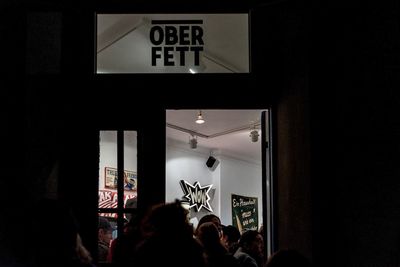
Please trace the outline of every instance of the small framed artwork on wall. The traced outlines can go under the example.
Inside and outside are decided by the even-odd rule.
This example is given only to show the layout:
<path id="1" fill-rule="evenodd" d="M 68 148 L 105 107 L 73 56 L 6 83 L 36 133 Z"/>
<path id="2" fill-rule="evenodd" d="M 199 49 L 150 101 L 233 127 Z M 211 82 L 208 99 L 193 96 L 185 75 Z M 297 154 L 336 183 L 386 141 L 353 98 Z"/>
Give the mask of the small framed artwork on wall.
<path id="1" fill-rule="evenodd" d="M 112 189 L 117 189 L 118 181 L 118 172 L 116 168 L 109 167 L 105 167 L 105 188 Z M 125 170 L 124 173 L 124 190 L 129 191 L 136 191 L 137 189 L 137 176 L 136 172 Z"/>

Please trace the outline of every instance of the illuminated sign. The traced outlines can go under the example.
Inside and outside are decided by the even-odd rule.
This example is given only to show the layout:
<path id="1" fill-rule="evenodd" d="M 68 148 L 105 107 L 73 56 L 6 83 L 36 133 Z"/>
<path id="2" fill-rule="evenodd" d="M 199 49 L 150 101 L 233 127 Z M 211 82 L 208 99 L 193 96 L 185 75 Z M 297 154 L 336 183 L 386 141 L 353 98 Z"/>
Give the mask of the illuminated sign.
<path id="1" fill-rule="evenodd" d="M 250 73 L 250 52 L 249 13 L 202 14 L 198 13 L 182 14 L 141 14 L 97 14 L 96 63 L 96 73 L 184 73 L 188 74 L 201 73 Z"/>
<path id="2" fill-rule="evenodd" d="M 212 209 L 209 203 L 210 197 L 208 194 L 211 189 L 212 185 L 212 184 L 202 187 L 199 182 L 195 182 L 193 185 L 187 182 L 188 181 L 181 180 L 180 183 L 182 189 L 185 195 L 184 194 L 184 199 L 188 200 L 189 208 L 195 207 L 197 212 L 198 212 L 203 208 L 211 212 L 212 212 Z"/>

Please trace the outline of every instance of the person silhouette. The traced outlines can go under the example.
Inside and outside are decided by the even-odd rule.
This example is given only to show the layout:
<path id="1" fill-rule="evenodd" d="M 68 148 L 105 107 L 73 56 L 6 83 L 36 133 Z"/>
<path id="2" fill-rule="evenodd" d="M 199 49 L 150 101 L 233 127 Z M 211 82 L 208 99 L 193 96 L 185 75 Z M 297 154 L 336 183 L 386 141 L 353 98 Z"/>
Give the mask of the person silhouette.
<path id="1" fill-rule="evenodd" d="M 248 230 L 243 233 L 239 241 L 239 247 L 234 255 L 239 261 L 241 267 L 263 267 L 263 248 L 264 250 L 263 242 L 263 238 L 259 232 L 255 230 Z"/>
<path id="2" fill-rule="evenodd" d="M 33 260 L 33 267 L 82 267 L 93 266 L 92 262 L 92 258 L 89 252 L 84 246 L 80 236 L 78 224 L 69 206 L 60 200 L 52 199 L 43 199 L 38 203 L 37 212 L 33 224 L 32 235 L 31 237 L 34 242 L 32 246 Z"/>
<path id="3" fill-rule="evenodd" d="M 240 240 L 241 235 L 238 229 L 235 227 L 231 225 L 226 225 L 228 226 L 222 226 L 222 236 L 221 238 L 222 242 L 231 254 L 234 254 L 238 248 L 239 238 Z"/>
<path id="4" fill-rule="evenodd" d="M 133 267 L 156 267 L 163 266 L 186 267 L 205 267 L 203 255 L 203 250 L 200 243 L 193 238 L 193 226 L 189 223 L 188 216 L 188 211 L 184 208 L 179 200 L 171 203 L 164 203 L 153 206 L 146 215 L 142 221 L 141 227 L 141 234 L 142 240 L 136 248 Z"/>
<path id="5" fill-rule="evenodd" d="M 199 220 L 195 233 L 196 236 L 197 234 L 197 232 L 200 227 L 203 223 L 210 222 L 214 223 L 220 233 L 222 230 L 222 226 L 220 218 L 217 215 L 213 214 L 208 214 L 204 216 Z"/>
<path id="6" fill-rule="evenodd" d="M 201 224 L 197 232 L 197 238 L 203 246 L 206 263 L 208 267 L 239 267 L 239 263 L 233 255 L 229 253 L 227 249 L 222 243 L 220 236 L 220 232 L 217 227 L 213 222 L 206 222 Z"/>
<path id="7" fill-rule="evenodd" d="M 110 245 L 112 238 L 113 228 L 110 222 L 104 217 L 99 217 L 98 222 L 98 262 L 106 262 L 109 251 Z"/>

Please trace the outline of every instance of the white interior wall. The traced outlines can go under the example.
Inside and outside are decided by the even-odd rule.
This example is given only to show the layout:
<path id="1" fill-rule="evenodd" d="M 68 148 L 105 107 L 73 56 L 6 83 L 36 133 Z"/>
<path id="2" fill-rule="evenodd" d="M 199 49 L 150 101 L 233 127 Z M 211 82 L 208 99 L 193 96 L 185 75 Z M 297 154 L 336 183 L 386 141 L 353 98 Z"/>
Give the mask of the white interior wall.
<path id="1" fill-rule="evenodd" d="M 215 183 L 219 184 L 219 170 L 212 171 L 206 166 L 206 162 L 209 156 L 209 150 L 199 148 L 195 149 L 190 149 L 188 144 L 167 139 L 166 160 L 166 202 L 171 202 L 177 199 L 181 200 L 183 198 L 184 194 L 180 185 L 180 180 L 184 180 L 192 184 L 199 182 L 201 186 L 213 184 L 213 186 L 209 194 L 211 198 L 209 203 L 215 214 L 219 214 L 219 191 Z M 191 220 L 196 228 L 199 218 L 210 212 L 203 209 L 197 212 L 193 209 L 190 210 Z"/>
<path id="2" fill-rule="evenodd" d="M 215 191 L 214 197 L 210 203 L 213 209 L 213 213 L 220 217 L 223 224 L 232 224 L 231 193 L 235 194 L 258 198 L 258 215 L 259 225 L 262 221 L 262 194 L 261 167 L 260 163 L 246 161 L 224 155 L 214 155 L 220 162 L 216 169 L 212 171 L 207 167 L 205 163 L 210 155 L 210 151 L 199 147 L 196 149 L 190 149 L 188 144 L 175 141 L 168 139 L 166 151 L 166 201 L 170 202 L 183 197 L 183 192 L 178 182 L 183 179 L 191 183 L 198 181 L 202 186 L 212 184 Z M 191 212 L 192 221 L 196 227 L 198 219 L 210 212 L 205 211 L 197 213 Z"/>
<path id="3" fill-rule="evenodd" d="M 137 172 L 137 132 L 135 131 L 124 131 L 124 166 L 125 170 Z"/>
<path id="4" fill-rule="evenodd" d="M 221 197 L 220 204 L 221 202 L 221 212 L 220 217 L 223 224 L 231 225 L 232 222 L 231 194 L 235 194 L 250 197 L 257 197 L 258 201 L 258 221 L 260 226 L 262 222 L 262 171 L 260 163 L 251 162 L 222 155 L 220 157 L 221 173 L 220 177 L 221 181 L 220 193 Z"/>
<path id="5" fill-rule="evenodd" d="M 99 188 L 100 190 L 104 189 L 105 183 L 105 167 L 110 167 L 117 168 L 117 131 L 100 131 L 100 147 L 99 180 Z"/>

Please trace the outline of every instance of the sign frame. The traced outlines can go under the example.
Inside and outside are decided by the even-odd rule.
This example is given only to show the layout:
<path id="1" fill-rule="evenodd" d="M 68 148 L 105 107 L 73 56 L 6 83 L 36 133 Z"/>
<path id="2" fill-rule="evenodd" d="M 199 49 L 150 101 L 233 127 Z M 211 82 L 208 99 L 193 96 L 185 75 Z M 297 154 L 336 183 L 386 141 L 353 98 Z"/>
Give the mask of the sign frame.
<path id="1" fill-rule="evenodd" d="M 104 180 L 104 188 L 106 189 L 110 189 L 117 190 L 117 181 L 118 179 L 117 168 L 107 167 L 105 167 Z M 133 171 L 125 170 L 124 173 L 124 190 L 127 191 L 137 191 L 137 173 Z"/>
<path id="2" fill-rule="evenodd" d="M 258 230 L 259 226 L 258 217 L 258 197 L 252 197 L 234 194 L 231 194 L 232 221 L 232 225 L 238 228 L 241 233 L 247 230 Z"/>

